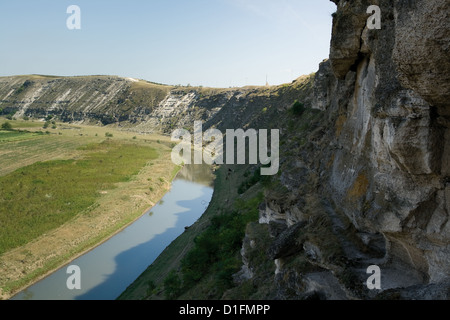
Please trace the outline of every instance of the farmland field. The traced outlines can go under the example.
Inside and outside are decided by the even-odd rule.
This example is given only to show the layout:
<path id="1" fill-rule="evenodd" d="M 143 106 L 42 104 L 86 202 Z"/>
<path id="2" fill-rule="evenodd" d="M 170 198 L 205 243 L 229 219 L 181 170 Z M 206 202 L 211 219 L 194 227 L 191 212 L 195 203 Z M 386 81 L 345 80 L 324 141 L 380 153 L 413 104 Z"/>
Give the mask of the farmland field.
<path id="1" fill-rule="evenodd" d="M 157 202 L 169 190 L 171 181 L 178 169 L 170 160 L 170 139 L 163 136 L 140 135 L 111 128 L 61 124 L 55 124 L 54 128 L 45 130 L 42 122 L 10 121 L 14 131 L 0 131 L 0 297 L 7 297 L 17 290 L 41 277 L 69 260 L 103 241 L 136 219 Z M 0 124 L 6 120 L 0 119 Z"/>

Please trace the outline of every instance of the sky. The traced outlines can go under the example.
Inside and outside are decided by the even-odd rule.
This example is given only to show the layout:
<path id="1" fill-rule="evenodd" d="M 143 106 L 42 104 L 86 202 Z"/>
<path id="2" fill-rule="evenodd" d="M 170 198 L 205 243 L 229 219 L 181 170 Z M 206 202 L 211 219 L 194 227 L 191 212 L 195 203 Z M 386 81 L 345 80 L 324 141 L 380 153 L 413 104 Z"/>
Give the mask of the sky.
<path id="1" fill-rule="evenodd" d="M 69 0 L 0 0 L 0 76 L 38 74 L 64 76 L 87 75 L 113 75 L 136 78 L 164 84 L 221 87 L 253 85 L 265 85 L 266 79 L 271 86 L 288 83 L 300 76 L 317 71 L 320 62 L 328 57 L 331 35 L 332 13 L 336 11 L 335 5 L 329 0 Z M 66 21 L 73 15 L 66 10 L 71 4 L 80 7 L 80 29 L 68 29 Z"/>

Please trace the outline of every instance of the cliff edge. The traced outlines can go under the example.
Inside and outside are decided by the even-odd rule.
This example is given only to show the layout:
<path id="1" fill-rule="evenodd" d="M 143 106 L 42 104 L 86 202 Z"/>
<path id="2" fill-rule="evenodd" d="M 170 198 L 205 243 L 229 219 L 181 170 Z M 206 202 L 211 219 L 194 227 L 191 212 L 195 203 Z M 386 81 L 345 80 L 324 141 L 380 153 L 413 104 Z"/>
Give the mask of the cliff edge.
<path id="1" fill-rule="evenodd" d="M 334 16 L 329 60 L 322 63 L 315 79 L 312 107 L 325 111 L 333 129 L 325 131 L 320 146 L 305 154 L 309 158 L 320 157 L 322 161 L 305 165 L 305 159 L 296 160 L 319 178 L 316 210 L 326 212 L 331 234 L 335 235 L 339 245 L 339 263 L 336 256 L 324 260 L 325 241 L 305 238 L 300 246 L 310 261 L 324 269 L 306 274 L 292 267 L 282 268 L 292 257 L 277 257 L 277 271 L 280 287 L 293 289 L 300 297 L 307 292 L 318 292 L 326 298 L 377 297 L 419 298 L 448 298 L 450 294 L 450 127 L 449 78 L 450 72 L 449 45 L 450 29 L 447 23 L 450 12 L 450 3 L 444 0 L 426 1 L 337 1 L 337 11 Z M 271 225 L 284 220 L 288 230 L 302 223 L 307 223 L 303 230 L 312 229 L 317 214 L 305 214 L 305 201 L 278 201 L 270 199 L 270 194 L 261 212 L 262 221 Z M 310 184 L 293 182 L 295 163 L 290 162 L 284 166 L 281 181 L 293 194 L 301 194 Z M 381 273 L 381 290 L 368 290 L 365 282 L 368 278 L 367 269 L 372 265 L 380 266 Z M 379 5 L 381 16 L 381 29 L 372 29 L 367 25 L 370 14 L 366 13 L 370 5 Z"/>

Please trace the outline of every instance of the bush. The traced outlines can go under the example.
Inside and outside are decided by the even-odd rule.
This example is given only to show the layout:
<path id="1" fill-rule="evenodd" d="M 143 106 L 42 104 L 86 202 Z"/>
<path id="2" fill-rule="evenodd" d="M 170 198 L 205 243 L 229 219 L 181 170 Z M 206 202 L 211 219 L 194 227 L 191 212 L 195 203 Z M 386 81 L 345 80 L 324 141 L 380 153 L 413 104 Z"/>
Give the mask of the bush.
<path id="1" fill-rule="evenodd" d="M 293 105 L 292 104 L 291 111 L 292 113 L 297 116 L 301 116 L 304 113 L 305 109 L 304 104 L 300 102 L 297 100 L 296 99 Z"/>
<path id="2" fill-rule="evenodd" d="M 12 130 L 12 125 L 8 122 L 6 122 L 2 124 L 1 127 L 3 130 Z"/>
<path id="3" fill-rule="evenodd" d="M 253 173 L 251 177 L 242 182 L 240 186 L 238 188 L 238 194 L 240 194 L 240 195 L 244 193 L 250 188 L 260 181 L 264 181 L 268 179 L 268 176 L 261 176 L 260 172 L 260 168 L 257 168 Z M 250 172 L 247 171 L 244 175 L 246 178 L 250 176 Z"/>
<path id="4" fill-rule="evenodd" d="M 181 293 L 181 281 L 179 277 L 176 272 L 172 270 L 164 280 L 164 282 L 165 298 L 168 300 L 172 300 L 178 297 Z"/>
<path id="5" fill-rule="evenodd" d="M 109 138 L 113 137 L 113 134 L 108 132 L 107 133 L 106 131 L 105 136 Z"/>
<path id="6" fill-rule="evenodd" d="M 153 294 L 157 288 L 154 282 L 153 281 L 149 281 L 148 284 L 147 292 L 147 296 L 149 296 Z"/>

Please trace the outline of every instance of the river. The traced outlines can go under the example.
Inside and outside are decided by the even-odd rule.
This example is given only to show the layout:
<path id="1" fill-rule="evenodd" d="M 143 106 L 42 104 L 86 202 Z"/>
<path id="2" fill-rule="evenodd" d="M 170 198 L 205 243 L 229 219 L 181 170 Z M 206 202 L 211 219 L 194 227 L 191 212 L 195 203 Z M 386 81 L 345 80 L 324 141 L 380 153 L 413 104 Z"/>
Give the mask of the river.
<path id="1" fill-rule="evenodd" d="M 174 180 L 170 190 L 159 203 L 128 227 L 105 242 L 56 271 L 47 277 L 15 295 L 11 300 L 112 300 L 117 298 L 159 255 L 166 247 L 184 231 L 186 226 L 192 225 L 205 211 L 212 197 L 213 191 L 213 176 L 210 165 L 185 165 Z M 69 266 L 79 266 L 80 289 L 68 289 L 67 280 L 73 275 L 67 273 Z"/>

